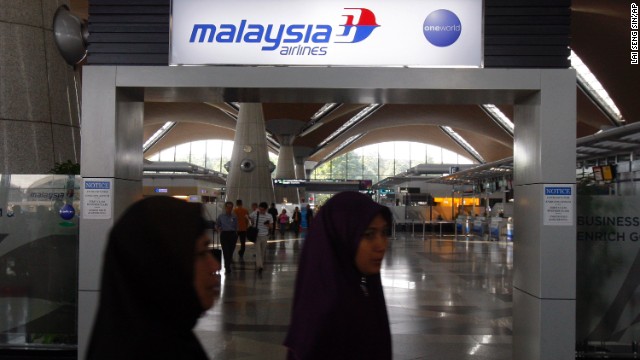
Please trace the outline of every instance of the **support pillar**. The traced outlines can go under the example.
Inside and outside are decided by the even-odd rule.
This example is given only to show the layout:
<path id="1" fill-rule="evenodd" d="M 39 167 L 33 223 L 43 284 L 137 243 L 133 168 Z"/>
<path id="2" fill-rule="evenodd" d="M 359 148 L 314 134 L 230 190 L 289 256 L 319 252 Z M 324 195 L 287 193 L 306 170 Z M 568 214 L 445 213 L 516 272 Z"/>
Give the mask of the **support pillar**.
<path id="1" fill-rule="evenodd" d="M 275 179 L 295 179 L 295 172 L 293 150 L 290 137 L 286 135 L 278 137 L 281 145 L 276 170 Z M 298 188 L 294 187 L 276 187 L 274 190 L 277 203 L 283 203 L 285 202 L 297 204 L 299 203 L 299 195 Z"/>
<path id="2" fill-rule="evenodd" d="M 117 71 L 116 67 L 98 66 L 84 66 L 83 73 L 81 171 L 84 192 L 84 182 L 89 178 L 94 180 L 111 182 L 112 186 L 110 199 L 111 213 L 101 218 L 87 218 L 81 211 L 80 231 L 79 262 L 78 311 L 78 358 L 84 360 L 98 304 L 103 254 L 111 227 L 128 206 L 142 197 L 142 183 L 143 155 L 142 151 L 144 99 L 142 91 L 115 87 Z"/>
<path id="3" fill-rule="evenodd" d="M 230 167 L 227 179 L 226 194 L 226 200 L 234 202 L 240 198 L 246 204 L 265 202 L 270 203 L 274 202 L 274 192 L 269 167 L 269 161 L 264 117 L 261 103 L 240 103 Z"/>
<path id="4" fill-rule="evenodd" d="M 540 70 L 541 91 L 515 104 L 514 161 L 514 192 L 515 196 L 514 237 L 513 322 L 513 358 L 526 360 L 557 359 L 575 359 L 576 264 L 575 183 L 576 126 L 576 76 L 574 70 Z M 544 190 L 551 187 L 570 189 L 571 193 L 566 209 L 566 220 L 560 220 L 552 215 L 558 214 L 547 201 L 552 200 Z"/>
<path id="5" fill-rule="evenodd" d="M 295 173 L 296 179 L 303 180 L 309 179 L 305 170 L 305 162 L 309 155 L 310 156 L 313 150 L 311 147 L 301 146 L 294 146 L 293 148 L 295 167 Z M 307 202 L 306 190 L 305 187 L 299 187 L 298 191 L 300 199 L 304 199 L 305 202 Z"/>
<path id="6" fill-rule="evenodd" d="M 280 151 L 277 164 L 275 178 L 278 179 L 296 179 L 294 163 L 294 152 L 292 144 L 296 135 L 307 123 L 303 121 L 290 119 L 276 119 L 268 121 L 267 127 L 271 133 L 275 135 L 280 143 Z M 276 203 L 283 203 L 285 199 L 290 203 L 298 204 L 300 200 L 297 187 L 275 187 Z"/>

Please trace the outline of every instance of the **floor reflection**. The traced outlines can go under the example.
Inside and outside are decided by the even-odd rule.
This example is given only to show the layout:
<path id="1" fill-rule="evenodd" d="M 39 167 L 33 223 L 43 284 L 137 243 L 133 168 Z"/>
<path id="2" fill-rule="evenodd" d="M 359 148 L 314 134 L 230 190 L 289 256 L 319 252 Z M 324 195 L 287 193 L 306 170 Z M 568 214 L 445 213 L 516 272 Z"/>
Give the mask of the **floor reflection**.
<path id="1" fill-rule="evenodd" d="M 511 359 L 512 311 L 512 244 L 504 242 L 473 241 L 462 237 L 456 241 L 449 237 L 444 239 L 418 236 L 398 232 L 392 241 L 383 265 L 382 274 L 393 339 L 394 359 Z M 223 275 L 221 299 L 199 321 L 195 330 L 212 359 L 285 359 L 285 350 L 281 345 L 287 329 L 299 253 L 304 241 L 302 237 L 293 238 L 289 233 L 285 239 L 269 240 L 266 268 L 261 274 L 255 271 L 254 252 L 253 246 L 248 246 L 243 262 L 236 260 L 233 272 Z"/>

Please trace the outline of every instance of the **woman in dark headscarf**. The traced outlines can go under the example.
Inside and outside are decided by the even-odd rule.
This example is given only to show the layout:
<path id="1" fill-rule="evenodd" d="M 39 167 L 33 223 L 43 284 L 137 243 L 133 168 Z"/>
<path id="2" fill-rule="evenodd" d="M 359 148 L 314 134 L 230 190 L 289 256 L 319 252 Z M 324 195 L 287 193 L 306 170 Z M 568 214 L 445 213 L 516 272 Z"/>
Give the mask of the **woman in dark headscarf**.
<path id="1" fill-rule="evenodd" d="M 316 215 L 303 247 L 296 282 L 291 321 L 285 344 L 289 349 L 288 358 L 298 360 L 323 359 L 392 359 L 391 338 L 387 313 L 379 270 L 386 249 L 388 230 L 392 223 L 391 210 L 372 201 L 368 196 L 355 192 L 343 192 L 332 197 Z"/>
<path id="2" fill-rule="evenodd" d="M 207 246 L 209 242 L 206 234 L 201 205 L 189 203 L 168 197 L 150 197 L 137 202 L 127 209 L 111 230 L 104 258 L 99 307 L 86 359 L 208 359 L 192 330 L 201 314 L 213 305 L 215 295 L 219 290 L 219 280 L 214 273 L 220 269 L 220 263 L 213 258 Z"/>

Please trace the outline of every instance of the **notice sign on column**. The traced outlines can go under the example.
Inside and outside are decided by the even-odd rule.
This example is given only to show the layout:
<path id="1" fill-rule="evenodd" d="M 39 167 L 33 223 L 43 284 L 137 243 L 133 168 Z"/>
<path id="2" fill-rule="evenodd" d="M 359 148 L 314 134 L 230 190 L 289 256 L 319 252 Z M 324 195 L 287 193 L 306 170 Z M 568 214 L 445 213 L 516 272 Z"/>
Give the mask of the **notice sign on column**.
<path id="1" fill-rule="evenodd" d="M 544 185 L 544 225 L 571 226 L 574 224 L 574 205 L 575 185 L 561 185 Z"/>
<path id="2" fill-rule="evenodd" d="M 112 215 L 113 189 L 113 179 L 94 179 L 88 178 L 84 180 L 83 194 L 82 211 L 82 218 L 87 219 L 110 219 Z"/>

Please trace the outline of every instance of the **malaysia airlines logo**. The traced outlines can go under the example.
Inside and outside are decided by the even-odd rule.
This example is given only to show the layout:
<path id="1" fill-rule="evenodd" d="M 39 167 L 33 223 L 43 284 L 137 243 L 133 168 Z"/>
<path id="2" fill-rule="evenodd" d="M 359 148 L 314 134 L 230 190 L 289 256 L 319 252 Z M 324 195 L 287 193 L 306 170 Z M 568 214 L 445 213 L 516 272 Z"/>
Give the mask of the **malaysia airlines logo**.
<path id="1" fill-rule="evenodd" d="M 253 23 L 246 19 L 242 19 L 239 23 L 207 24 L 194 24 L 189 39 L 189 43 L 228 44 L 260 44 L 260 51 L 277 51 L 282 55 L 309 56 L 322 56 L 327 54 L 331 43 L 337 44 L 342 43 L 350 44 L 362 42 L 371 36 L 374 30 L 380 26 L 376 21 L 375 14 L 368 8 L 344 8 L 348 14 L 342 14 L 344 23 L 336 25 L 307 23 L 277 24 L 271 24 Z M 342 27 L 342 33 L 334 31 L 334 27 Z"/>
<path id="2" fill-rule="evenodd" d="M 376 22 L 375 14 L 371 10 L 364 8 L 345 8 L 345 10 L 358 10 L 361 12 L 357 24 L 354 24 L 354 15 L 342 15 L 347 18 L 346 23 L 342 25 L 344 28 L 344 33 L 339 37 L 350 36 L 351 31 L 355 29 L 354 35 L 352 41 L 336 41 L 336 43 L 356 43 L 364 40 L 369 37 L 376 28 L 380 26 Z"/>

